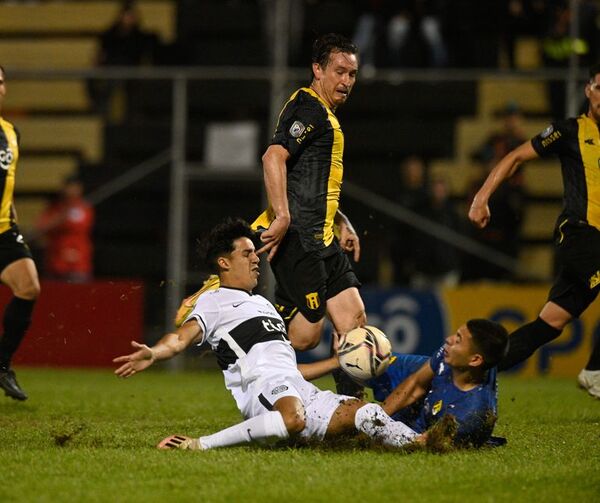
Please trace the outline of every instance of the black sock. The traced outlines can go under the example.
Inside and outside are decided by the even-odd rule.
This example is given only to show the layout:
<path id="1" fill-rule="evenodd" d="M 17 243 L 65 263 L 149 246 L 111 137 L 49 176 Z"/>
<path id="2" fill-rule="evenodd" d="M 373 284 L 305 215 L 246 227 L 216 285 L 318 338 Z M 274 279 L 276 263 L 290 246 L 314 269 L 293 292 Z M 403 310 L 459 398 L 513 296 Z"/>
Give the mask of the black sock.
<path id="1" fill-rule="evenodd" d="M 30 324 L 35 300 L 29 300 L 13 297 L 5 309 L 3 323 L 4 332 L 2 338 L 0 338 L 0 369 L 8 370 L 10 366 L 11 358 L 18 348 Z"/>
<path id="2" fill-rule="evenodd" d="M 600 370 L 600 336 L 598 336 L 595 341 L 593 349 L 588 362 L 584 370 L 595 371 Z"/>
<path id="3" fill-rule="evenodd" d="M 540 347 L 558 337 L 562 331 L 551 326 L 538 317 L 536 320 L 519 328 L 510 335 L 509 340 L 509 351 L 505 358 L 499 363 L 498 368 L 501 371 L 509 369 L 527 359 Z"/>

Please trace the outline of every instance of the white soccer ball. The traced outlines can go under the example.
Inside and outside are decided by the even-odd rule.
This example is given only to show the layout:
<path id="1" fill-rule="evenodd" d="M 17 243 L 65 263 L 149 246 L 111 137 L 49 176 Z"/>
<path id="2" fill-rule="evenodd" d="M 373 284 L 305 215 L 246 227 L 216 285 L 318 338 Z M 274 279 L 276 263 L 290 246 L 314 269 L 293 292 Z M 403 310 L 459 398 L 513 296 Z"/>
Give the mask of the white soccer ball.
<path id="1" fill-rule="evenodd" d="M 341 368 L 345 372 L 356 381 L 360 383 L 364 383 L 370 379 L 382 375 L 389 366 L 391 355 L 391 343 L 383 332 L 377 328 L 372 326 L 365 326 L 356 328 L 348 332 L 342 340 L 341 344 L 338 350 L 338 356 Z"/>

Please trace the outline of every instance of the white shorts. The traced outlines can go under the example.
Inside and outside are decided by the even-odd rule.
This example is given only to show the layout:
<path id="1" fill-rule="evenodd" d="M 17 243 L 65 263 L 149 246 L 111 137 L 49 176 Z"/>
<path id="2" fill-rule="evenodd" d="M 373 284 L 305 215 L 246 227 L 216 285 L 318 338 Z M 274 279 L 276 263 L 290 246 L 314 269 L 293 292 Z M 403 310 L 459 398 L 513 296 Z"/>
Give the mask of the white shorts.
<path id="1" fill-rule="evenodd" d="M 246 356 L 224 372 L 226 386 L 231 392 L 240 411 L 246 419 L 260 415 L 272 409 L 276 401 L 283 397 L 293 396 L 299 399 L 304 405 L 306 417 L 306 427 L 301 433 L 302 437 L 320 439 L 324 437 L 333 414 L 342 402 L 355 398 L 336 394 L 330 391 L 323 391 L 304 379 L 298 369 L 294 351 L 289 343 L 281 341 L 270 341 L 253 346 Z"/>

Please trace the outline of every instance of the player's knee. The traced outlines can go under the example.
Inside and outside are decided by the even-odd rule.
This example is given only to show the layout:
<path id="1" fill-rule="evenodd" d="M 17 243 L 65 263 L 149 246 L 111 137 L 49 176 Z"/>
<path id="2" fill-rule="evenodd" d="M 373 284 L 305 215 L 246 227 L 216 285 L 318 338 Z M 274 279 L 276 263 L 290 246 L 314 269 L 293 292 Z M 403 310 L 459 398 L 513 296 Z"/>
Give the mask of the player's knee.
<path id="1" fill-rule="evenodd" d="M 307 318 L 305 314 L 302 313 L 295 316 L 291 321 L 288 327 L 288 334 L 293 347 L 298 351 L 305 351 L 315 348 L 319 343 L 323 327 L 323 318 L 318 318 L 313 321 Z"/>
<path id="2" fill-rule="evenodd" d="M 286 414 L 282 414 L 285 426 L 287 430 L 290 435 L 294 435 L 299 433 L 306 427 L 306 422 L 304 412 L 300 410 L 298 410 Z"/>
<path id="3" fill-rule="evenodd" d="M 298 351 L 305 351 L 313 349 L 319 344 L 320 340 L 320 332 L 315 334 L 298 334 L 294 336 L 290 336 L 290 340 L 294 349 Z"/>
<path id="4" fill-rule="evenodd" d="M 39 296 L 41 292 L 41 288 L 38 282 L 33 282 L 23 285 L 18 286 L 20 287 L 15 288 L 13 292 L 15 296 L 27 300 L 36 300 Z"/>

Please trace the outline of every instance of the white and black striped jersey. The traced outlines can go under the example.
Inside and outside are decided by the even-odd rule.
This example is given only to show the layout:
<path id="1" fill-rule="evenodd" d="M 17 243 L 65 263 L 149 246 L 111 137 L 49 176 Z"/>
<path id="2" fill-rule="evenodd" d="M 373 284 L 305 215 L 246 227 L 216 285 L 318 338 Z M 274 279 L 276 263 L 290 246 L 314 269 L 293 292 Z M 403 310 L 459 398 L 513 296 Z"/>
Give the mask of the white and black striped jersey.
<path id="1" fill-rule="evenodd" d="M 200 296 L 194 308 L 186 320 L 195 319 L 199 322 L 204 333 L 201 343 L 207 340 L 216 355 L 220 367 L 225 370 L 239 359 L 244 357 L 255 344 L 276 340 L 284 341 L 289 343 L 284 322 L 272 304 L 264 297 L 250 293 L 244 290 L 227 287 L 221 287 L 217 289 L 205 292 Z"/>

